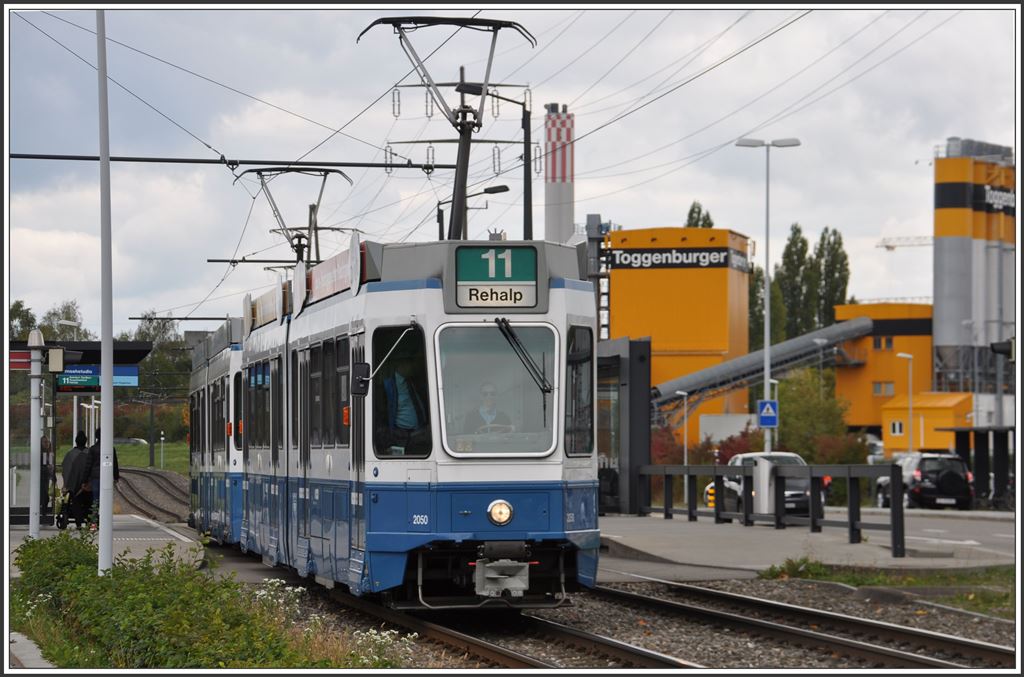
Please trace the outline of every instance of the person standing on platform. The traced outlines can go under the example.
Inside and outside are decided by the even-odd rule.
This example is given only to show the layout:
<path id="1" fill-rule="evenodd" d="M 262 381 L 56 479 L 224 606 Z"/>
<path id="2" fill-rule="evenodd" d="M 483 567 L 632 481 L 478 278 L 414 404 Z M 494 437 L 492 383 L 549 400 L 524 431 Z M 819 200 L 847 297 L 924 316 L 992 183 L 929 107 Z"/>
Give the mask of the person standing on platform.
<path id="1" fill-rule="evenodd" d="M 64 490 L 68 493 L 70 504 L 70 515 L 80 529 L 84 526 L 92 500 L 91 493 L 88 489 L 88 472 L 89 451 L 86 446 L 87 438 L 84 431 L 79 431 L 75 439 L 75 445 L 65 456 L 62 462 L 62 475 Z"/>

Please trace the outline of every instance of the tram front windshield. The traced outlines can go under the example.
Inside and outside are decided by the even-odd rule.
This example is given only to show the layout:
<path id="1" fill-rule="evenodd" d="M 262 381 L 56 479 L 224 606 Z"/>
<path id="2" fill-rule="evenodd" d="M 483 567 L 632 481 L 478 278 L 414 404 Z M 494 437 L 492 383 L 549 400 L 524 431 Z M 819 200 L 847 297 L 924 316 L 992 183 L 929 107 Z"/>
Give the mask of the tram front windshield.
<path id="1" fill-rule="evenodd" d="M 446 444 L 449 451 L 459 455 L 492 455 L 547 454 L 554 448 L 553 421 L 557 399 L 551 389 L 555 384 L 555 335 L 550 327 L 513 325 L 511 339 L 518 342 L 522 349 L 520 354 L 496 325 L 479 327 L 457 326 L 443 328 L 438 343 Z"/>

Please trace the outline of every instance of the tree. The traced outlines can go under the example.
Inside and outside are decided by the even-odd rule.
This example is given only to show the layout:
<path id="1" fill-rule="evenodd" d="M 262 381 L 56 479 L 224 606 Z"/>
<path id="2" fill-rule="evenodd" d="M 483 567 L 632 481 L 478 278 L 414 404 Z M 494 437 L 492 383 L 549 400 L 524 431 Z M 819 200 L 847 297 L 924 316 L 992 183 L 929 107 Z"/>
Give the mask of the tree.
<path id="1" fill-rule="evenodd" d="M 791 227 L 790 235 L 783 252 L 781 265 L 776 267 L 775 278 L 779 283 L 785 306 L 790 310 L 786 323 L 786 338 L 794 338 L 817 328 L 818 303 L 817 298 L 818 279 L 813 260 L 808 259 L 809 243 L 803 235 L 800 225 L 794 222 Z"/>
<path id="2" fill-rule="evenodd" d="M 76 327 L 60 323 L 60 319 L 84 325 L 83 317 L 79 308 L 77 300 L 71 299 L 60 302 L 46 311 L 41 320 L 39 326 L 43 330 L 45 341 L 52 341 L 94 340 L 96 336 L 83 326 Z"/>
<path id="3" fill-rule="evenodd" d="M 685 227 L 692 228 L 713 228 L 714 224 L 709 211 L 704 211 L 701 205 L 698 201 L 694 201 L 689 210 Z"/>
<path id="4" fill-rule="evenodd" d="M 819 327 L 829 326 L 835 322 L 835 305 L 843 304 L 846 300 L 846 293 L 850 274 L 848 257 L 843 247 L 842 235 L 837 230 L 826 227 L 823 231 L 814 252 L 814 259 L 819 281 L 819 292 L 817 318 Z M 850 303 L 855 302 L 851 296 Z"/>
<path id="5" fill-rule="evenodd" d="M 820 384 L 817 368 L 803 368 L 792 371 L 786 378 L 779 380 L 779 441 L 782 448 L 800 454 L 809 464 L 818 462 L 820 436 L 845 437 L 847 430 L 844 417 L 849 404 L 834 397 L 834 370 L 826 370 L 822 373 L 824 388 Z"/>
<path id="6" fill-rule="evenodd" d="M 9 311 L 9 340 L 27 340 L 29 331 L 36 327 L 36 318 L 33 312 L 20 299 L 11 304 Z"/>
<path id="7" fill-rule="evenodd" d="M 186 349 L 176 321 L 158 318 L 155 311 L 151 310 L 142 314 L 142 319 L 132 335 L 123 337 L 128 340 L 152 342 L 152 350 L 139 364 L 140 374 L 140 390 L 163 397 L 183 396 L 187 395 L 191 365 L 191 353 Z"/>
<path id="8" fill-rule="evenodd" d="M 754 352 L 763 348 L 764 316 L 763 294 L 764 284 L 764 270 L 754 264 L 751 274 L 748 279 L 748 324 L 749 328 L 748 339 L 749 352 Z"/>

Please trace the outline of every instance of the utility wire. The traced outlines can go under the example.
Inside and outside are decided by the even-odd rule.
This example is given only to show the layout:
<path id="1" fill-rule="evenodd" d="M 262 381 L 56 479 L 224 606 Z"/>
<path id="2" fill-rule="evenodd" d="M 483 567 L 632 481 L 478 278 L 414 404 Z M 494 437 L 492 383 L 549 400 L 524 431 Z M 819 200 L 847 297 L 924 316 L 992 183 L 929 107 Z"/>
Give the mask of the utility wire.
<path id="1" fill-rule="evenodd" d="M 766 119 L 756 126 L 740 135 L 731 137 L 723 142 L 683 158 L 676 163 L 686 162 L 649 179 L 616 190 L 585 198 L 574 200 L 575 203 L 588 201 L 609 196 L 639 187 L 660 179 L 685 167 L 693 164 L 731 145 L 738 139 L 758 131 L 762 128 L 780 121 L 802 111 L 859 79 L 890 60 L 929 35 L 947 23 L 960 14 L 960 10 L 919 36 L 873 65 L 869 67 L 837 86 L 798 108 L 793 108 L 795 104 L 791 104 L 778 113 Z"/>
<path id="2" fill-rule="evenodd" d="M 644 103 L 635 107 L 582 135 L 573 139 L 570 143 L 574 144 L 604 129 L 609 126 L 626 118 L 636 113 L 686 85 L 714 70 L 742 54 L 803 18 L 814 10 L 807 10 L 801 14 L 783 25 L 758 38 L 719 61 Z"/>
<path id="3" fill-rule="evenodd" d="M 202 74 L 169 61 L 128 44 L 119 41 L 107 36 L 108 41 L 140 54 L 154 60 L 235 93 L 253 100 L 290 115 L 328 130 L 334 130 L 331 126 L 295 112 Z M 87 32 L 95 35 L 95 31 L 47 11 L 43 11 L 42 13 L 55 19 Z M 341 135 L 363 144 L 380 150 L 380 147 L 349 134 L 341 132 Z M 405 160 L 409 158 L 395 154 Z"/>
<path id="4" fill-rule="evenodd" d="M 214 293 L 235 269 L 235 264 L 229 263 L 222 277 L 209 293 L 185 315 L 186 318 L 193 314 Z M 259 194 L 258 192 L 253 198 L 249 208 L 247 216 L 233 254 L 230 258 L 234 259 L 237 253 L 252 215 L 256 200 Z"/>
<path id="5" fill-rule="evenodd" d="M 224 161 L 224 154 L 148 102 L 108 74 L 107 79 L 115 84 L 133 97 L 170 122 L 217 155 Z M 15 12 L 14 14 L 62 48 L 80 60 L 94 70 L 98 70 L 97 67 L 26 18 L 21 13 Z M 225 162 L 225 166 L 237 179 L 238 175 Z M 255 199 L 254 195 L 242 184 L 243 190 Z"/>
<path id="6" fill-rule="evenodd" d="M 613 27 L 601 38 L 595 41 L 590 47 L 586 49 L 559 69 L 535 85 L 538 88 L 558 75 L 574 64 L 606 40 L 627 22 L 637 11 L 633 10 L 617 24 Z"/>
<path id="7" fill-rule="evenodd" d="M 605 170 L 634 162 L 648 157 L 674 145 L 678 144 L 712 127 L 746 109 L 758 101 L 771 94 L 823 61 L 862 33 L 877 22 L 887 14 L 886 10 L 869 21 L 862 27 L 802 68 L 737 108 L 686 135 L 652 150 L 612 164 L 577 173 L 576 178 L 594 175 Z M 606 178 L 650 170 L 665 165 L 654 165 L 641 170 L 622 172 L 592 176 L 592 178 Z"/>
<path id="8" fill-rule="evenodd" d="M 649 38 L 672 14 L 675 10 L 671 10 L 666 13 L 664 17 L 659 21 L 618 60 L 588 87 L 571 101 L 567 106 L 572 107 L 595 86 L 600 83 L 616 68 Z"/>
<path id="9" fill-rule="evenodd" d="M 580 10 L 579 14 L 549 42 L 518 67 L 506 75 L 502 80 L 507 80 L 520 70 L 542 54 L 547 48 L 554 44 L 557 44 L 560 37 L 580 19 L 586 12 L 586 10 Z"/>

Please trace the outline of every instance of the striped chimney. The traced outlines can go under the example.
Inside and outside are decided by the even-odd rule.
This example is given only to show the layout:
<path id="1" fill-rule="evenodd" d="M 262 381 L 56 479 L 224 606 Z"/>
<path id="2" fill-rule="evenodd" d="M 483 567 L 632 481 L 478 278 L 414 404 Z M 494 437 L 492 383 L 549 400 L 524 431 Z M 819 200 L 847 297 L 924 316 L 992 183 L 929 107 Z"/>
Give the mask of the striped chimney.
<path id="1" fill-rule="evenodd" d="M 545 237 L 547 241 L 566 243 L 574 232 L 574 119 L 574 115 L 567 112 L 567 106 L 562 105 L 559 113 L 559 103 L 545 104 L 547 112 L 545 120 L 546 137 L 545 170 Z"/>

